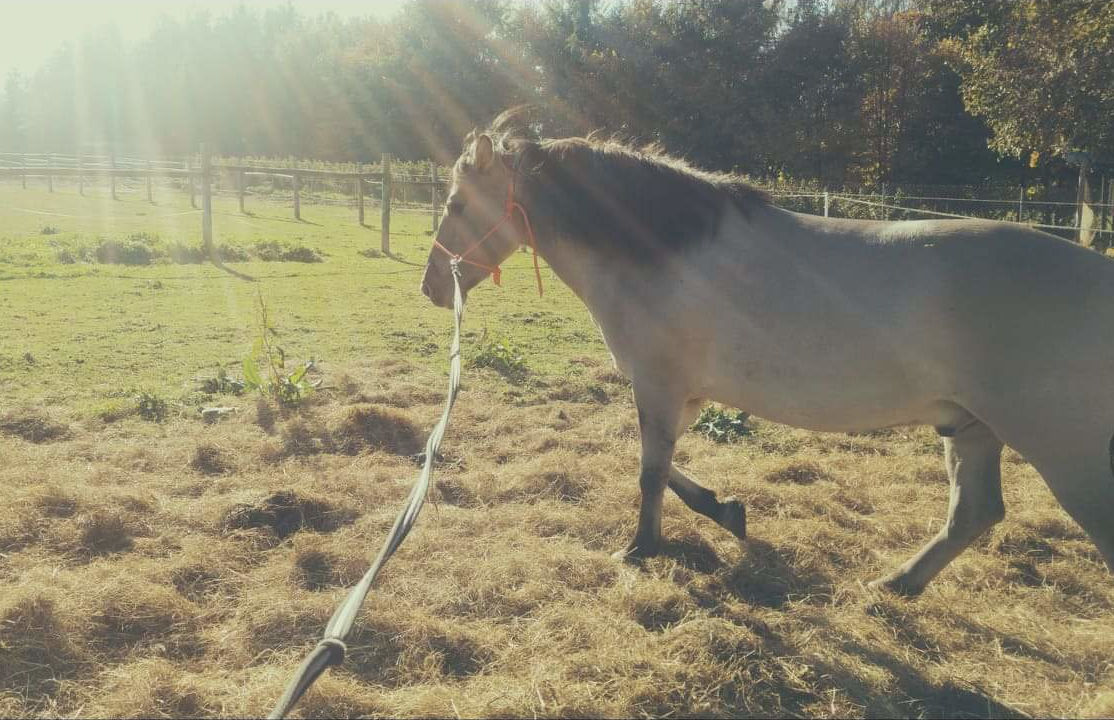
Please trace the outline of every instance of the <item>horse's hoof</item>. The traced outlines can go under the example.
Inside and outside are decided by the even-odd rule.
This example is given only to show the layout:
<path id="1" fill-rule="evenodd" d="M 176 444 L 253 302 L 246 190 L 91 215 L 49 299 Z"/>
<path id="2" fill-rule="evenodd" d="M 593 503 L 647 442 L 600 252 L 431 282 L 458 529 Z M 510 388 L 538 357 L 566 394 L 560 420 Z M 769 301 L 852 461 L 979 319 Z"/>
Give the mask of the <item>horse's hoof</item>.
<path id="1" fill-rule="evenodd" d="M 729 497 L 721 502 L 716 522 L 741 540 L 746 539 L 746 510 L 743 502 L 733 497 Z"/>
<path id="2" fill-rule="evenodd" d="M 633 543 L 624 549 L 614 552 L 611 556 L 612 560 L 633 564 L 638 564 L 648 558 L 653 557 L 659 554 L 659 550 L 658 546 L 650 546 Z"/>
<path id="3" fill-rule="evenodd" d="M 867 587 L 872 590 L 892 593 L 898 595 L 906 597 L 914 597 L 918 595 L 923 591 L 924 587 L 920 585 L 913 585 L 904 574 L 896 573 L 872 581 L 867 583 Z"/>

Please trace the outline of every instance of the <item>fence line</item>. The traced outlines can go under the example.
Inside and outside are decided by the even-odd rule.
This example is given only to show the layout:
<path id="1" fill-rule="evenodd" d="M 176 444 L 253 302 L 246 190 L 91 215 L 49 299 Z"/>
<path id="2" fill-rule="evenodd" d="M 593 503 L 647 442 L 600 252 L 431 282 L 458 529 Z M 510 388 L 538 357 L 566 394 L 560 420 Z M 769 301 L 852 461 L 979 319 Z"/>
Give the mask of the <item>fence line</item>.
<path id="1" fill-rule="evenodd" d="M 392 157 L 384 153 L 378 166 L 349 162 L 330 169 L 297 166 L 308 161 L 243 158 L 213 159 L 203 150 L 193 157 L 152 159 L 110 155 L 0 152 L 0 179 L 19 177 L 25 189 L 28 177 L 46 177 L 48 190 L 54 192 L 54 178 L 76 178 L 80 195 L 84 195 L 86 179 L 109 180 L 113 200 L 117 198 L 117 178 L 137 178 L 145 181 L 147 200 L 154 203 L 153 179 L 170 179 L 187 186 L 192 207 L 198 209 L 197 194 L 204 200 L 214 192 L 236 194 L 240 213 L 247 213 L 246 202 L 251 179 L 270 178 L 272 194 L 277 188 L 276 179 L 289 184 L 293 217 L 300 221 L 303 194 L 313 199 L 314 204 L 337 204 L 336 194 L 352 199 L 341 202 L 356 209 L 356 223 L 365 227 L 367 189 L 379 186 L 381 251 L 390 252 L 390 216 L 395 196 L 405 204 L 413 191 L 427 194 L 420 203 L 430 209 L 432 230 L 437 231 L 440 205 L 448 185 L 434 162 L 409 163 L 410 172 L 394 172 Z M 878 193 L 816 192 L 770 191 L 777 198 L 823 200 L 823 214 L 828 216 L 833 200 L 882 209 L 884 218 L 892 211 L 946 218 L 981 219 L 971 215 L 898 205 L 899 201 L 1015 206 L 1015 220 L 993 219 L 1042 229 L 1081 233 L 1078 217 L 1073 225 L 1023 221 L 1024 210 L 1039 207 L 1079 207 L 1078 203 L 1024 198 L 1002 199 Z M 1108 197 L 1109 188 L 1104 182 L 1099 202 L 1088 204 L 1102 213 L 1094 234 L 1111 235 L 1114 231 L 1106 229 L 1108 210 L 1114 209 L 1114 192 Z M 202 228 L 212 227 L 211 200 L 208 211 L 202 208 Z M 332 183 L 331 189 L 322 189 L 322 183 Z"/>
<path id="2" fill-rule="evenodd" d="M 844 194 L 830 193 L 780 193 L 774 191 L 770 193 L 776 197 L 823 199 L 826 217 L 830 201 L 843 201 L 861 205 L 899 211 L 917 213 L 952 219 L 992 220 L 996 222 L 1003 222 L 1041 229 L 1051 229 L 1069 231 L 1078 233 L 1084 230 L 1080 225 L 1069 226 L 1000 219 L 991 219 L 974 216 L 936 211 L 920 208 L 914 208 L 882 202 L 869 201 Z M 1101 228 L 1093 228 L 1086 231 L 1098 234 L 1114 234 L 1114 230 L 1109 230 Z M 962 200 L 961 198 L 932 198 L 941 201 L 951 201 Z M 1102 204 L 1092 204 L 1092 207 L 1102 207 Z M 917 199 L 911 197 L 907 199 Z"/>

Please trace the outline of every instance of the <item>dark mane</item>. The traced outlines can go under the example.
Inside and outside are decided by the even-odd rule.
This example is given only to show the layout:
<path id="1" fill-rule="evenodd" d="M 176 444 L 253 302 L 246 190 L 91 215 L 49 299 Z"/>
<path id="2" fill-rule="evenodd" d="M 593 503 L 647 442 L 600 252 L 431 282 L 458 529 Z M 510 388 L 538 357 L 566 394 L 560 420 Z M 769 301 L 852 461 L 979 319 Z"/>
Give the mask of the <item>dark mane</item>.
<path id="1" fill-rule="evenodd" d="M 520 158 L 520 195 L 530 211 L 533 224 L 570 240 L 588 242 L 601 251 L 617 251 L 635 259 L 660 260 L 664 254 L 678 253 L 712 237 L 726 211 L 733 208 L 744 216 L 769 202 L 768 195 L 736 175 L 702 170 L 653 146 L 638 148 L 613 139 L 581 138 L 531 139 L 519 123 L 511 124 L 501 115 L 489 130 L 499 148 Z"/>

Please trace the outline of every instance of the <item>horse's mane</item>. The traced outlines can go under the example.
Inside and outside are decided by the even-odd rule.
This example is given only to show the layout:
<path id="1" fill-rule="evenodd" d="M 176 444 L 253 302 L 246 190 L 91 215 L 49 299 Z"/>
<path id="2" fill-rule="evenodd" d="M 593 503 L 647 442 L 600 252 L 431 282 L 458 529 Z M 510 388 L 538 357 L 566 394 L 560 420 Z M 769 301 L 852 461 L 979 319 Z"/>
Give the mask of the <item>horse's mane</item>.
<path id="1" fill-rule="evenodd" d="M 542 221 L 552 222 L 557 230 L 570 237 L 581 238 L 599 247 L 651 257 L 683 249 L 712 236 L 725 209 L 732 206 L 745 215 L 770 201 L 767 194 L 734 174 L 706 171 L 667 153 L 657 144 L 637 146 L 613 136 L 592 135 L 557 139 L 536 137 L 530 126 L 522 122 L 524 108 L 515 108 L 500 115 L 486 131 L 501 151 L 520 156 L 523 177 L 537 177 L 540 190 L 533 202 Z"/>

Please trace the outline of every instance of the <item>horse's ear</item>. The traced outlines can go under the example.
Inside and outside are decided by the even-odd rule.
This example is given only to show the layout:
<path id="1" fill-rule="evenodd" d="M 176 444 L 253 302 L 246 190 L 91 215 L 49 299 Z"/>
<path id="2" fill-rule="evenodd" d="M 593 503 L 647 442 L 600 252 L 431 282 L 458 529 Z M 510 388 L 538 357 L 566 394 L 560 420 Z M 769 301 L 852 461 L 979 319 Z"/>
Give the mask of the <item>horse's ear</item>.
<path id="1" fill-rule="evenodd" d="M 476 139 L 475 148 L 475 165 L 478 170 L 485 171 L 491 167 L 494 159 L 494 149 L 493 142 L 490 136 L 486 134 L 482 134 Z"/>

